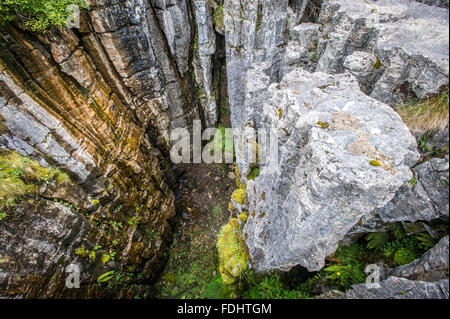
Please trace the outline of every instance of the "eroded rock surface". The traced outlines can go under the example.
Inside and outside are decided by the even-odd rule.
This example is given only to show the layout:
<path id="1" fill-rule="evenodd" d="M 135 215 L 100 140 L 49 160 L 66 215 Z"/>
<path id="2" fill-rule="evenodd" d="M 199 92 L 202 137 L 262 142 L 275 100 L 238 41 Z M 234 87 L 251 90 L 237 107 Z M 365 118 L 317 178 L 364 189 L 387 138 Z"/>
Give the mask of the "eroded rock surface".
<path id="1" fill-rule="evenodd" d="M 390 277 L 387 279 L 380 282 L 380 288 L 371 288 L 364 284 L 352 286 L 354 287 L 345 293 L 345 298 L 348 299 L 449 299 L 449 281 L 446 279 L 436 282 L 430 282 L 407 280 L 409 279 L 394 277 Z"/>
<path id="2" fill-rule="evenodd" d="M 2 285 L 0 294 L 4 296 L 41 297 L 132 297 L 134 286 L 155 278 L 163 265 L 171 236 L 171 228 L 168 222 L 175 214 L 174 196 L 169 186 L 173 176 L 164 156 L 170 149 L 169 137 L 170 129 L 189 124 L 193 118 L 205 118 L 205 110 L 197 102 L 197 86 L 192 79 L 192 65 L 194 28 L 190 2 L 184 1 L 96 1 L 88 1 L 90 9 L 82 12 L 80 29 L 75 31 L 62 27 L 53 27 L 45 33 L 29 32 L 14 24 L 8 24 L 1 29 L 0 78 L 0 147 L 13 150 L 36 161 L 44 167 L 55 166 L 71 175 L 71 183 L 60 189 L 56 187 L 14 198 L 17 208 L 7 207 L 6 217 L 1 220 L 0 251 Z M 104 286 L 93 285 L 99 276 L 112 270 L 117 275 L 132 274 L 126 284 L 131 291 L 109 290 Z M 65 266 L 76 262 L 82 267 L 82 285 L 85 292 L 65 289 Z M 20 223 L 13 211 L 23 215 L 24 223 Z M 56 230 L 50 234 L 43 233 L 44 229 Z M 39 267 L 33 265 L 45 259 Z"/>
<path id="3" fill-rule="evenodd" d="M 263 105 L 261 124 L 268 128 L 276 128 L 279 133 L 279 163 L 277 169 L 273 170 L 263 167 L 259 176 L 253 181 L 248 181 L 247 187 L 250 217 L 244 228 L 253 266 L 258 270 L 277 269 L 287 269 L 299 264 L 311 271 L 323 268 L 325 257 L 333 253 L 344 236 L 362 217 L 376 207 L 382 207 L 391 200 L 398 188 L 413 177 L 408 167 L 415 163 L 419 157 L 414 139 L 398 115 L 388 106 L 366 96 L 359 89 L 357 81 L 349 74 L 333 76 L 318 72 L 310 73 L 301 69 L 296 69 L 285 76 L 279 84 L 273 84 L 269 87 L 266 101 Z M 255 88 L 250 82 L 260 83 L 259 79 L 248 76 L 248 88 Z"/>
<path id="4" fill-rule="evenodd" d="M 283 2 L 267 1 L 262 3 L 229 0 L 225 4 L 225 17 L 228 81 L 233 127 L 243 129 L 275 128 L 279 131 L 282 163 L 278 172 L 269 177 L 262 167 L 260 177 L 247 183 L 250 204 L 236 205 L 239 211 L 248 210 L 250 215 L 260 219 L 258 224 L 251 218 L 246 227 L 253 265 L 259 270 L 288 269 L 297 263 L 317 271 L 323 264 L 323 257 L 334 251 L 336 243 L 353 227 L 359 219 L 359 231 L 377 231 L 392 221 L 431 220 L 448 216 L 448 192 L 440 187 L 449 179 L 444 168 L 449 159 L 434 159 L 429 163 L 425 162 L 414 168 L 415 180 L 407 167 L 413 167 L 419 158 L 416 143 L 406 127 L 393 111 L 401 143 L 385 138 L 385 149 L 405 148 L 412 156 L 400 150 L 398 159 L 373 144 L 373 134 L 388 134 L 370 119 L 373 108 L 365 112 L 360 119 L 353 114 L 348 115 L 332 102 L 341 100 L 342 95 L 325 94 L 339 84 L 328 84 L 329 75 L 302 74 L 298 69 L 335 74 L 353 74 L 352 80 L 344 81 L 347 75 L 340 75 L 331 81 L 353 83 L 339 92 L 348 97 L 355 96 L 355 107 L 349 102 L 345 109 L 361 108 L 361 104 L 377 102 L 370 99 L 366 101 L 359 89 L 374 98 L 393 106 L 407 96 L 423 98 L 436 93 L 448 83 L 448 10 L 411 1 L 324 1 L 317 5 L 320 13 L 317 17 L 304 14 L 314 12 L 312 2 L 302 1 Z M 372 177 L 368 178 L 368 184 L 361 187 L 362 192 L 372 192 L 374 198 L 335 224 L 329 217 L 317 218 L 317 225 L 308 224 L 307 218 L 293 218 L 301 211 L 313 211 L 320 206 L 323 213 L 337 210 L 325 208 L 327 200 L 315 201 L 325 190 L 320 187 L 331 187 L 333 178 L 328 179 L 319 185 L 308 185 L 310 194 L 298 194 L 307 181 L 313 179 L 311 172 L 306 172 L 306 176 L 300 177 L 305 170 L 326 170 L 329 177 L 339 170 L 327 171 L 340 160 L 329 163 L 320 156 L 314 161 L 301 159 L 309 151 L 312 159 L 322 141 L 316 133 L 338 131 L 352 132 L 353 144 L 346 144 L 349 154 L 377 158 L 372 164 L 398 178 L 384 195 L 378 198 L 376 194 L 381 190 Z M 241 183 L 247 182 L 252 166 L 248 160 L 240 158 L 239 169 Z M 314 117 L 315 109 L 326 101 L 337 109 L 325 116 L 320 112 Z M 292 83 L 286 83 L 286 79 L 293 74 L 300 78 L 305 75 L 311 83 L 319 82 L 315 88 L 292 78 Z M 350 200 L 341 200 L 348 204 L 362 199 L 358 194 Z M 305 106 L 298 105 L 309 93 L 312 101 L 306 101 Z M 302 236 L 310 231 L 319 233 L 310 238 Z M 326 239 L 313 242 L 312 237 Z M 429 194 L 438 195 L 432 201 Z M 402 165 L 401 173 L 395 168 Z M 344 179 L 338 183 L 345 184 L 348 180 Z M 379 208 L 374 212 L 368 207 Z M 381 218 L 378 211 L 385 211 Z M 306 86 L 311 93 L 304 92 Z M 303 247 L 295 246 L 301 242 Z"/>
<path id="5" fill-rule="evenodd" d="M 318 35 L 318 61 L 316 71 L 339 73 L 347 71 L 355 75 L 365 93 L 385 103 L 393 105 L 409 94 L 422 98 L 438 92 L 441 87 L 448 84 L 448 67 L 449 45 L 448 10 L 405 0 L 399 1 L 384 0 L 376 1 L 338 1 L 324 1 L 319 20 L 322 31 Z"/>

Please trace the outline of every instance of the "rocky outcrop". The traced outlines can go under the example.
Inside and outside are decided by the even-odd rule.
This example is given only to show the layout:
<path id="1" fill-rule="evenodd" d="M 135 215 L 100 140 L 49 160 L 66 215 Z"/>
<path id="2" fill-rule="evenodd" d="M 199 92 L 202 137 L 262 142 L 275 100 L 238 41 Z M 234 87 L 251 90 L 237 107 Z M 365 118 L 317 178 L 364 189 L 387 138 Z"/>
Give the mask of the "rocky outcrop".
<path id="1" fill-rule="evenodd" d="M 318 33 L 317 56 L 317 71 L 332 73 L 350 72 L 357 77 L 362 88 L 365 93 L 385 103 L 392 105 L 398 103 L 409 94 L 422 98 L 438 92 L 441 87 L 448 84 L 448 10 L 424 5 L 416 2 L 383 0 L 379 1 L 341 1 L 326 1 L 322 6 L 319 21 L 322 31 Z"/>
<path id="2" fill-rule="evenodd" d="M 401 143 L 392 143 L 392 137 L 386 138 L 385 148 L 380 152 L 380 145 L 363 146 L 374 142 L 372 134 L 388 134 L 371 119 L 382 116 L 372 107 L 359 116 L 342 110 L 353 110 L 352 101 L 361 109 L 365 105 L 378 105 L 374 100 L 368 99 L 358 89 L 376 99 L 392 106 L 409 94 L 422 98 L 438 92 L 448 81 L 448 10 L 407 1 L 322 1 L 319 18 L 310 17 L 305 19 L 305 1 L 275 2 L 247 2 L 229 0 L 225 4 L 225 18 L 228 82 L 233 127 L 247 130 L 263 128 L 276 128 L 280 137 L 280 165 L 278 171 L 270 173 L 262 166 L 260 176 L 253 181 L 246 181 L 254 165 L 238 154 L 240 185 L 246 182 L 249 204 L 231 203 L 240 213 L 248 211 L 250 217 L 244 228 L 244 237 L 249 248 L 252 264 L 257 270 L 280 269 L 285 270 L 299 263 L 311 270 L 319 270 L 323 265 L 323 258 L 334 251 L 338 242 L 360 220 L 359 226 L 365 226 L 363 221 L 370 219 L 374 230 L 377 226 L 385 227 L 387 220 L 431 220 L 446 215 L 445 190 L 436 187 L 440 179 L 445 185 L 445 162 L 438 159 L 417 166 L 417 188 L 427 188 L 430 193 L 442 191 L 438 199 L 428 200 L 431 196 L 420 190 L 423 198 L 410 196 L 410 207 L 420 201 L 429 206 L 429 211 L 418 212 L 417 206 L 411 216 L 408 209 L 397 219 L 401 212 L 392 213 L 391 205 L 409 205 L 402 199 L 407 195 L 401 190 L 390 203 L 399 187 L 407 188 L 414 176 L 406 168 L 414 166 L 419 158 L 414 140 L 406 127 L 391 109 L 389 117 L 397 121 L 392 127 L 399 128 L 397 137 Z M 333 174 L 338 174 L 340 189 L 348 180 L 339 174 L 339 160 L 327 160 L 336 149 L 329 150 L 321 158 L 318 150 L 328 137 L 321 136 L 333 130 L 333 120 L 352 136 L 353 148 L 347 142 L 341 150 L 350 149 L 370 157 L 377 154 L 378 158 L 373 164 L 379 165 L 398 178 L 382 188 L 374 184 L 357 187 L 358 183 L 352 180 L 351 191 L 335 196 L 342 200 L 341 206 L 324 198 L 319 200 L 321 194 L 327 194 L 325 198 L 333 198 Z M 395 144 L 401 148 L 389 156 L 393 164 L 382 164 L 388 149 L 392 150 Z M 373 197 L 356 209 L 350 204 L 365 200 L 365 192 L 371 192 Z M 332 216 L 339 211 L 347 217 L 334 222 Z M 327 179 L 314 183 L 325 170 Z M 321 109 L 325 100 L 334 110 Z M 427 214 L 426 218 L 415 219 L 414 214 Z M 330 144 L 338 143 L 335 136 L 331 134 Z M 391 167 L 398 165 L 404 168 L 394 172 Z M 335 77 L 321 73 L 346 74 Z M 302 73 L 299 68 L 318 73 Z M 377 176 L 366 180 L 376 183 Z M 382 219 L 377 211 L 385 211 Z M 239 141 L 235 148 L 243 149 Z M 369 207 L 379 207 L 375 213 Z M 341 212 L 349 208 L 349 215 Z M 428 175 L 425 170 L 435 172 Z"/>
<path id="3" fill-rule="evenodd" d="M 212 9 L 209 1 L 204 0 L 202 1 L 193 1 L 195 15 L 195 19 L 197 26 L 196 32 L 194 40 L 195 41 L 194 54 L 195 77 L 196 79 L 204 90 L 199 91 L 202 106 L 205 111 L 205 122 L 208 127 L 213 127 L 216 125 L 218 118 L 218 111 L 216 101 L 216 94 L 213 82 L 213 68 L 212 64 L 213 60 L 213 56 L 216 52 L 216 37 L 214 28 L 212 22 Z"/>
<path id="4" fill-rule="evenodd" d="M 442 86 L 448 85 L 448 10 L 405 0 L 399 1 L 386 0 L 378 1 L 333 1 L 323 1 L 317 23 L 304 23 L 291 27 L 285 58 L 286 72 L 290 71 L 292 67 L 301 66 L 307 69 L 334 74 L 348 72 L 357 78 L 361 88 L 365 93 L 389 105 L 395 105 L 410 95 L 422 98 L 438 93 Z"/>
<path id="5" fill-rule="evenodd" d="M 411 222 L 420 221 L 429 221 L 440 218 L 448 218 L 449 208 L 448 186 L 449 180 L 449 165 L 448 154 L 445 158 L 434 158 L 413 168 L 414 175 L 414 179 L 404 184 L 392 201 L 382 208 L 377 211 L 382 220 L 386 223 L 400 221 L 407 221 Z"/>
<path id="6" fill-rule="evenodd" d="M 6 205 L 0 222 L 1 295 L 28 297 L 118 297 L 143 292 L 138 286 L 155 278 L 163 265 L 171 236 L 169 221 L 175 214 L 174 195 L 170 189 L 171 171 L 164 158 L 170 148 L 169 137 L 170 129 L 186 125 L 194 118 L 205 119 L 208 111 L 198 105 L 197 86 L 192 79 L 192 71 L 194 26 L 190 3 L 185 1 L 89 1 L 90 9 L 82 12 L 80 30 L 53 27 L 45 33 L 32 32 L 11 23 L 1 28 L 0 79 L 0 147 L 15 151 L 27 158 L 33 159 L 42 167 L 55 167 L 70 174 L 71 183 L 43 189 L 40 181 L 38 190 L 10 198 L 17 205 L 14 209 Z M 65 289 L 65 267 L 73 262 L 81 266 L 81 289 Z M 103 274 L 114 271 L 114 279 L 103 286 L 95 281 Z M 125 289 L 108 289 L 116 278 L 127 278 Z"/>
<path id="7" fill-rule="evenodd" d="M 382 207 L 391 200 L 398 188 L 412 177 L 409 167 L 415 163 L 419 157 L 414 139 L 397 114 L 389 107 L 366 96 L 360 91 L 356 80 L 349 74 L 332 76 L 321 73 L 309 73 L 301 69 L 296 69 L 285 76 L 281 82 L 270 86 L 261 111 L 261 124 L 268 128 L 275 128 L 279 133 L 279 156 L 277 169 L 273 170 L 263 166 L 260 175 L 253 181 L 247 181 L 248 203 L 251 214 L 243 230 L 253 265 L 257 270 L 280 269 L 286 270 L 299 264 L 315 272 L 323 267 L 325 257 L 331 255 L 337 248 L 338 243 L 360 218 L 376 207 Z M 255 77 L 259 70 L 247 76 L 248 97 L 256 93 L 252 90 L 264 81 Z"/>
<path id="8" fill-rule="evenodd" d="M 449 6 L 449 1 L 447 0 L 415 0 L 415 1 L 423 3 L 428 5 L 440 7 L 447 8 L 448 10 Z"/>
<path id="9" fill-rule="evenodd" d="M 449 281 L 446 279 L 436 282 L 432 282 L 414 281 L 396 277 L 390 277 L 380 283 L 380 287 L 375 289 L 367 287 L 368 286 L 364 284 L 352 286 L 354 287 L 345 293 L 345 298 L 348 299 L 449 299 Z"/>

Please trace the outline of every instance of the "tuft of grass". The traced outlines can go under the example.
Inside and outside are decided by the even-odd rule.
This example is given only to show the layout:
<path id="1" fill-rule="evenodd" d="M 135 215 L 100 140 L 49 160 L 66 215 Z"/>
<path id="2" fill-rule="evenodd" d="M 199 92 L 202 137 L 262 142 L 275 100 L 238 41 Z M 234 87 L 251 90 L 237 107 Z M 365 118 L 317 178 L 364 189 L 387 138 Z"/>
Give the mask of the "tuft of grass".
<path id="1" fill-rule="evenodd" d="M 401 105 L 397 110 L 405 123 L 413 132 L 423 133 L 424 132 L 436 132 L 445 129 L 449 119 L 449 90 L 448 87 L 441 93 L 428 99 L 412 101 L 408 104 Z"/>
<path id="2" fill-rule="evenodd" d="M 11 198 L 13 197 L 32 193 L 37 191 L 38 186 L 55 180 L 60 183 L 66 183 L 70 181 L 70 179 L 68 175 L 55 168 L 46 168 L 41 166 L 36 162 L 27 157 L 25 157 L 16 152 L 8 150 L 0 150 L 0 198 Z"/>

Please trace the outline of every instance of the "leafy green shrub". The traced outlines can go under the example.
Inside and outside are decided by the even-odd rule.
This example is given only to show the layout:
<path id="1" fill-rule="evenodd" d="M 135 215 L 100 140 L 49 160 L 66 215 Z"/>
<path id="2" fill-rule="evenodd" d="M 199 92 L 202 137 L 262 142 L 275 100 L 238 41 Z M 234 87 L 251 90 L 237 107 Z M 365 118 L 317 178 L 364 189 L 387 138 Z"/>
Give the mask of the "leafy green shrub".
<path id="1" fill-rule="evenodd" d="M 44 31 L 51 25 L 61 26 L 65 24 L 66 20 L 73 11 L 73 10 L 67 9 L 69 5 L 76 5 L 80 8 L 87 8 L 87 6 L 84 2 L 84 0 L 0 0 L 0 21 L 3 23 L 12 21 L 16 21 L 22 23 L 33 31 Z"/>

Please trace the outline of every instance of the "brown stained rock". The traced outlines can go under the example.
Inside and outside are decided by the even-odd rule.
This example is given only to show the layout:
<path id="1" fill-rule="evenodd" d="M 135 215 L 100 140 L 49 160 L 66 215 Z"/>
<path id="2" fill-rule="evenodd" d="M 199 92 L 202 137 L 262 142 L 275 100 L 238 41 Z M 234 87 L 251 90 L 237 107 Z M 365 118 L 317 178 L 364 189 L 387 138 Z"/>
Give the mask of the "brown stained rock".
<path id="1" fill-rule="evenodd" d="M 343 112 L 335 112 L 337 113 L 332 113 L 332 122 L 331 129 L 340 130 L 358 130 L 362 128 L 362 127 L 358 118 L 352 116 L 347 113 Z"/>
<path id="2" fill-rule="evenodd" d="M 23 212 L 20 224 L 10 212 L 0 223 L 0 256 L 2 261 L 12 260 L 0 273 L 0 295 L 10 297 L 19 294 L 26 298 L 47 297 L 75 297 L 92 298 L 129 296 L 134 288 L 124 288 L 109 290 L 104 286 L 92 287 L 98 277 L 109 270 L 126 271 L 130 267 L 145 280 L 154 280 L 164 263 L 164 254 L 170 243 L 172 230 L 167 221 L 175 215 L 174 196 L 167 182 L 169 172 L 164 170 L 148 135 L 160 141 L 157 147 L 168 147 L 161 141 L 168 140 L 167 128 L 171 120 L 165 88 L 162 84 L 152 87 L 138 86 L 146 83 L 143 78 L 136 78 L 134 83 L 126 82 L 110 59 L 115 49 L 106 47 L 95 32 L 78 35 L 68 29 L 53 29 L 39 36 L 29 35 L 25 37 L 23 30 L 11 25 L 0 31 L 8 41 L 0 53 L 0 94 L 5 103 L 0 109 L 10 111 L 10 116 L 1 123 L 11 127 L 8 121 L 21 119 L 16 114 L 23 114 L 29 122 L 16 123 L 24 137 L 21 141 L 30 155 L 71 174 L 74 184 L 61 187 L 52 183 L 42 188 L 38 198 L 33 199 L 34 203 L 18 198 L 15 213 Z M 76 261 L 82 266 L 82 290 L 65 290 L 65 266 Z M 96 245 L 100 245 L 95 258 L 74 254 L 82 244 L 92 254 Z M 1 130 L 1 143 L 19 138 L 15 130 Z M 127 64 L 126 57 L 130 55 L 131 47 L 122 47 L 115 62 Z M 156 74 L 156 61 L 152 60 L 155 65 L 143 72 L 156 79 L 161 76 Z M 116 253 L 115 259 L 102 264 L 102 254 Z M 133 227 L 127 223 L 134 215 L 143 218 Z M 164 96 L 149 96 L 149 92 L 157 88 Z M 33 136 L 42 133 L 43 139 L 31 144 Z M 45 260 L 38 268 L 33 258 Z M 43 230 L 56 230 L 54 238 Z M 148 230 L 158 234 L 155 239 Z M 21 240 L 26 232 L 27 241 Z M 47 251 L 47 247 L 59 247 Z M 179 93 L 177 103 L 181 105 Z M 134 39 L 128 35 L 128 42 Z M 126 73 L 127 78 L 134 74 Z"/>
<path id="3" fill-rule="evenodd" d="M 365 132 L 359 135 L 358 139 L 353 142 L 349 147 L 350 152 L 356 155 L 363 155 L 368 158 L 368 162 L 373 161 L 379 162 L 384 169 L 388 171 L 393 175 L 395 174 L 395 170 L 392 162 L 392 158 L 384 154 L 369 143 L 369 140 L 371 135 Z"/>

